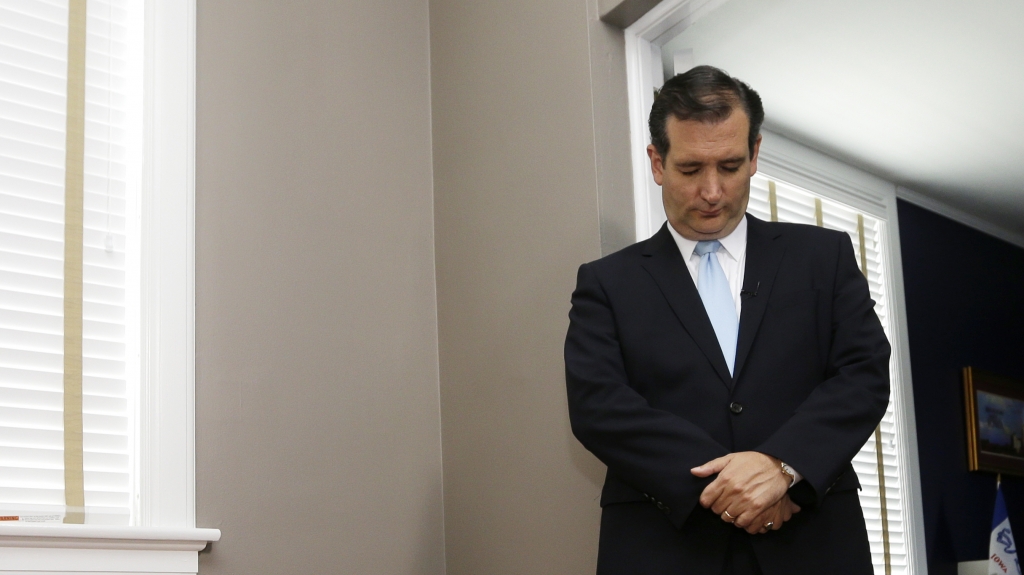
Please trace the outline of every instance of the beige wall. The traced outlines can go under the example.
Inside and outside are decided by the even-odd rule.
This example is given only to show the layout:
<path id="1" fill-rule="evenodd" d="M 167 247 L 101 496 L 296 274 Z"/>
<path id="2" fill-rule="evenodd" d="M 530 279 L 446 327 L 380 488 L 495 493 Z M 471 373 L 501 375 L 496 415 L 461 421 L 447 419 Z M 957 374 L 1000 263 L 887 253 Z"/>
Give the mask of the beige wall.
<path id="1" fill-rule="evenodd" d="M 202 574 L 441 574 L 444 569 L 433 242 L 427 0 L 226 2 L 198 1 L 197 92 L 197 524 L 222 529 L 224 538 L 200 557 Z"/>
<path id="2" fill-rule="evenodd" d="M 578 265 L 602 255 L 598 186 L 629 180 L 628 157 L 612 159 L 615 143 L 596 145 L 595 120 L 609 114 L 608 96 L 599 90 L 592 99 L 591 56 L 615 58 L 614 34 L 597 37 L 592 48 L 590 34 L 607 32 L 596 18 L 596 2 L 527 0 L 484 2 L 472 0 L 431 0 L 431 34 L 436 242 L 448 575 L 509 574 L 589 574 L 595 572 L 602 466 L 571 437 L 566 411 L 562 352 L 570 300 Z M 601 138 L 627 130 L 602 124 L 597 131 Z M 600 61 L 594 77 L 603 81 L 612 75 Z M 628 217 L 617 222 L 632 229 L 632 206 L 626 201 Z M 633 231 L 619 230 L 619 243 Z"/>
<path id="3" fill-rule="evenodd" d="M 621 33 L 598 20 L 598 0 L 429 1 L 425 0 L 231 2 L 199 1 L 197 63 L 197 507 L 198 525 L 223 529 L 223 539 L 200 557 L 202 573 L 428 573 L 462 575 L 593 573 L 603 467 L 571 437 L 565 406 L 562 347 L 577 265 L 632 242 L 633 227 Z"/>

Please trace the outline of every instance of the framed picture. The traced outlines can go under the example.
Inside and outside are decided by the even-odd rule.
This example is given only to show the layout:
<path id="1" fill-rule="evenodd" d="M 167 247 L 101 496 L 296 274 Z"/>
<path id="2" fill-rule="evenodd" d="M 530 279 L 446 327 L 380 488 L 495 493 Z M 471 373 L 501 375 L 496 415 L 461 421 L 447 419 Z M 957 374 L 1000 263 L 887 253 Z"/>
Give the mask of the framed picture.
<path id="1" fill-rule="evenodd" d="M 963 371 L 965 398 L 969 469 L 973 471 L 987 471 L 1024 476 L 1024 383 L 1000 377 L 992 374 L 966 367 Z"/>

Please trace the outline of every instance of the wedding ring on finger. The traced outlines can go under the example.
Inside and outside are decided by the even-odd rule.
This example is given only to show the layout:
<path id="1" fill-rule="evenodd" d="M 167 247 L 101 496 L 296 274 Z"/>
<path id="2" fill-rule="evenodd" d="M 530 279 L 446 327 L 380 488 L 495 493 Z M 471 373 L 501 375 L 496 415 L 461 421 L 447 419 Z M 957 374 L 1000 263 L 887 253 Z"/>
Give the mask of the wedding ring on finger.
<path id="1" fill-rule="evenodd" d="M 764 528 L 767 530 L 771 530 L 773 528 L 774 524 L 774 522 L 772 521 L 770 521 L 764 524 Z"/>
<path id="2" fill-rule="evenodd" d="M 723 513 L 723 520 L 724 520 L 729 523 L 734 523 L 736 519 L 736 517 L 732 515 L 727 511 L 729 510 L 725 510 Z"/>

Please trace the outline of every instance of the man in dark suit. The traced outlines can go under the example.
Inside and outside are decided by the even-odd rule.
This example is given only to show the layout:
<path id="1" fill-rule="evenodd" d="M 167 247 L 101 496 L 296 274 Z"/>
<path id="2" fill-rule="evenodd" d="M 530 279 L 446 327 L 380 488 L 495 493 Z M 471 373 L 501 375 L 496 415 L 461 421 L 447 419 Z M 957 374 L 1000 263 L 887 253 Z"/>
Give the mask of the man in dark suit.
<path id="1" fill-rule="evenodd" d="M 888 406 L 888 345 L 847 234 L 808 226 L 763 222 L 745 214 L 760 141 L 759 129 L 764 116 L 759 96 L 745 84 L 712 67 L 702 66 L 669 80 L 656 98 L 650 117 L 652 144 L 648 150 L 655 180 L 661 186 L 668 222 L 652 238 L 580 267 L 564 352 L 570 419 L 575 437 L 609 467 L 601 498 L 602 514 L 598 574 L 871 574 L 871 558 L 851 460 L 873 432 Z"/>

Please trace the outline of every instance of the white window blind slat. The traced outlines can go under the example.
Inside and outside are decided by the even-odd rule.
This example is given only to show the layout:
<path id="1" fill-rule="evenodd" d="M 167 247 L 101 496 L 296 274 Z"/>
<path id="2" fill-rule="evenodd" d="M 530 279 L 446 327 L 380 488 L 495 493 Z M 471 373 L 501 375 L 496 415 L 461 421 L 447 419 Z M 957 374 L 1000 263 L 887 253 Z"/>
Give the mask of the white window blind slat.
<path id="1" fill-rule="evenodd" d="M 42 131 L 62 132 L 63 128 L 57 124 L 65 117 L 66 99 L 64 94 L 52 92 L 40 86 L 43 82 L 17 82 L 15 78 L 8 77 L 0 82 L 0 117 L 12 123 L 14 129 L 34 129 Z M 4 68 L 0 65 L 0 74 Z"/>
<path id="2" fill-rule="evenodd" d="M 22 31 L 16 27 L 16 22 L 10 22 L 5 19 L 0 27 L 0 48 L 9 50 L 13 52 L 20 52 L 24 55 L 30 55 L 42 58 L 58 61 L 66 56 L 66 52 L 62 52 L 62 45 L 60 40 L 51 36 L 49 32 L 37 28 L 36 33 Z M 10 12 L 0 14 L 1 19 Z M 24 57 L 18 60 L 22 62 L 28 61 Z"/>
<path id="3" fill-rule="evenodd" d="M 120 369 L 115 373 L 123 374 L 123 358 L 125 350 L 124 342 L 99 340 L 93 338 L 83 340 L 83 356 L 92 360 L 103 360 L 109 362 L 113 362 L 118 365 Z"/>
<path id="4" fill-rule="evenodd" d="M 86 302 L 101 304 L 117 305 L 124 300 L 125 294 L 125 290 L 115 286 L 105 286 L 93 283 L 84 286 L 84 298 Z"/>
<path id="5" fill-rule="evenodd" d="M 63 153 L 63 148 L 42 144 L 31 138 L 23 139 L 15 138 L 14 129 L 0 131 L 0 155 L 17 160 L 30 160 L 34 158 L 42 158 L 44 164 L 54 164 L 56 156 Z M 11 126 L 21 126 L 21 124 L 12 123 Z"/>
<path id="6" fill-rule="evenodd" d="M 62 413 L 58 411 L 27 408 L 13 408 L 0 406 L 0 421 L 3 421 L 6 427 L 11 427 L 27 429 L 50 430 L 63 430 L 63 424 Z"/>
<path id="7" fill-rule="evenodd" d="M 123 360 L 124 350 L 124 342 L 99 340 L 94 338 L 84 339 L 83 345 L 89 348 L 89 351 L 83 353 L 84 358 L 89 361 L 92 369 L 87 375 L 94 377 L 118 378 L 124 376 L 124 364 Z"/>
<path id="8" fill-rule="evenodd" d="M 104 471 L 121 474 L 121 470 L 125 469 L 128 462 L 128 454 L 95 452 L 91 452 L 87 455 L 85 464 L 87 469 L 95 471 Z"/>
<path id="9" fill-rule="evenodd" d="M 4 340 L 0 343 L 0 347 L 6 347 L 13 350 L 22 349 L 28 349 L 34 351 L 61 353 L 62 351 L 59 344 L 53 343 L 61 339 L 61 335 L 57 333 L 50 333 L 37 329 L 21 329 L 9 325 L 12 321 L 6 325 L 0 320 L 0 334 Z M 0 386 L 7 386 L 24 379 L 25 374 L 5 373 L 0 372 Z M 5 315 L 4 310 L 0 310 L 0 318 Z"/>
<path id="10" fill-rule="evenodd" d="M 88 274 L 91 280 L 85 280 L 109 286 L 123 285 L 124 279 L 124 275 L 123 271 L 109 268 L 91 265 L 84 265 L 84 270 L 83 274 Z"/>
<path id="11" fill-rule="evenodd" d="M 119 181 L 110 182 L 105 180 L 113 175 L 122 176 L 124 168 L 119 166 L 119 172 L 111 174 L 99 171 L 91 174 L 86 174 L 86 185 L 85 196 L 90 199 L 89 203 L 95 205 L 98 201 L 105 209 L 95 212 L 110 220 L 103 225 L 111 224 L 114 230 L 123 233 L 124 229 L 124 212 L 126 205 L 124 183 Z M 113 172 L 113 168 L 108 171 Z"/>
<path id="12" fill-rule="evenodd" d="M 63 369 L 62 353 L 50 353 L 12 349 L 0 349 L 0 367 L 27 370 L 36 370 L 48 373 L 61 373 Z"/>
<path id="13" fill-rule="evenodd" d="M 87 433 L 116 435 L 124 432 L 127 419 L 123 417 L 85 413 L 83 415 L 83 428 Z"/>
<path id="14" fill-rule="evenodd" d="M 62 3 L 58 1 L 44 1 L 35 2 L 7 0 L 0 7 L 8 16 L 15 15 L 36 20 L 49 24 L 66 27 L 67 11 L 66 2 Z M 19 24 L 24 26 L 23 22 Z"/>
<path id="15" fill-rule="evenodd" d="M 114 117 L 126 115 L 129 112 L 127 99 L 122 95 L 112 91 L 96 88 L 95 100 L 86 102 L 87 111 L 92 115 L 99 114 L 109 114 Z M 105 126 L 106 129 L 117 130 L 115 126 Z"/>
<path id="16" fill-rule="evenodd" d="M 63 473 L 62 466 L 63 454 L 61 460 L 55 468 L 43 465 L 35 466 L 29 465 L 22 467 L 0 467 L 0 475 L 5 477 L 3 487 L 7 489 L 42 490 L 63 489 Z M 37 503 L 50 502 L 36 500 Z"/>
<path id="17" fill-rule="evenodd" d="M 62 409 L 62 396 L 58 392 L 33 389 L 27 389 L 11 388 L 0 386 L 0 406 L 14 408 L 24 408 L 50 410 L 58 410 Z"/>
<path id="18" fill-rule="evenodd" d="M 126 167 L 123 162 L 126 150 L 117 146 L 105 146 L 100 142 L 86 141 L 85 170 L 85 194 L 99 194 L 113 198 L 123 198 L 123 187 L 121 183 L 126 175 Z M 112 131 L 110 137 L 118 137 L 123 134 Z M 116 177 L 114 181 L 109 180 Z"/>
<path id="19" fill-rule="evenodd" d="M 24 513 L 36 516 L 50 515 L 62 513 L 63 507 L 63 484 L 50 488 L 7 488 L 0 485 L 0 500 L 13 500 L 26 501 L 20 506 L 25 510 Z"/>
<path id="20" fill-rule="evenodd" d="M 97 241 L 111 233 L 102 229 L 101 225 L 97 225 L 95 229 L 87 229 L 85 235 L 92 240 L 91 245 L 88 244 L 84 245 L 83 257 L 85 264 L 98 270 L 106 270 L 120 272 L 123 276 L 124 264 L 124 254 L 113 250 L 107 251 L 103 243 L 96 245 Z M 123 280 L 118 282 L 113 285 L 123 285 Z"/>
<path id="21" fill-rule="evenodd" d="M 4 383 L 4 387 L 17 388 L 53 390 L 61 391 L 62 380 L 59 373 L 57 374 L 34 370 L 26 370 L 15 368 L 0 366 L 0 377 Z M 1 430 L 4 425 L 0 425 Z M 0 422 L 5 423 L 2 419 Z"/>
<path id="22" fill-rule="evenodd" d="M 121 222 L 121 218 L 111 218 L 109 229 L 105 229 L 100 224 L 91 230 L 87 228 L 84 232 L 84 257 L 87 265 L 92 265 L 99 268 L 123 270 L 125 264 L 123 248 L 119 250 L 118 240 L 123 244 L 125 237 L 123 233 L 117 229 L 117 224 Z"/>
<path id="23" fill-rule="evenodd" d="M 59 242 L 49 239 L 43 239 L 38 237 L 0 232 L 0 249 L 5 251 L 23 256 L 55 259 L 63 257 L 63 242 Z"/>
<path id="24" fill-rule="evenodd" d="M 119 508 L 125 507 L 128 503 L 125 492 L 112 490 L 108 486 L 125 481 L 126 477 L 121 475 L 105 477 L 101 472 L 94 472 L 86 471 L 84 476 L 86 488 L 91 494 L 91 506 L 97 511 L 112 514 L 116 513 Z"/>
<path id="25" fill-rule="evenodd" d="M 61 449 L 44 449 L 6 446 L 0 445 L 0 468 L 16 469 L 22 467 L 61 469 L 63 464 L 63 455 Z"/>
<path id="26" fill-rule="evenodd" d="M 8 427 L 0 427 L 0 448 L 22 449 L 31 452 L 39 452 L 44 458 L 46 453 L 53 452 L 63 456 L 63 447 L 62 430 L 29 430 L 15 429 Z M 8 467 L 18 467 L 11 462 L 21 458 L 12 456 L 1 465 Z M 4 479 L 0 477 L 0 486 L 5 485 Z"/>
<path id="27" fill-rule="evenodd" d="M 38 52 L 31 47 L 15 47 L 8 44 L 0 44 L 0 58 L 14 66 L 34 71 L 36 77 L 49 76 L 53 78 L 59 77 L 66 73 L 66 42 L 63 55 L 54 55 Z M 50 83 L 52 87 L 56 88 L 56 83 Z M 17 39 L 10 37 L 9 42 Z"/>
<path id="28" fill-rule="evenodd" d="M 0 123 L 4 128 L 3 132 L 6 137 L 29 146 L 39 146 L 41 155 L 32 154 L 25 149 L 18 149 L 16 155 L 3 157 L 8 161 L 12 160 L 49 165 L 59 165 L 63 169 L 64 162 L 62 158 L 57 164 L 53 160 L 55 154 L 54 150 L 64 150 L 62 143 L 58 141 L 64 135 L 57 125 L 62 122 L 64 118 L 48 110 L 24 105 L 5 100 L 0 100 Z"/>
<path id="29" fill-rule="evenodd" d="M 84 328 L 90 339 L 95 338 L 99 339 L 118 340 L 122 340 L 125 332 L 123 325 L 116 323 L 86 320 L 84 323 Z"/>
<path id="30" fill-rule="evenodd" d="M 123 397 L 109 396 L 93 393 L 83 403 L 83 411 L 94 414 L 100 415 L 123 416 L 126 408 L 126 401 Z"/>
<path id="31" fill-rule="evenodd" d="M 815 216 L 815 211 L 813 202 L 809 204 L 800 203 L 784 195 L 780 197 L 777 194 L 777 212 L 779 221 L 814 225 L 816 221 Z"/>
<path id="32" fill-rule="evenodd" d="M 41 333 L 34 331 L 7 329 L 0 326 L 0 347 L 15 351 L 35 351 L 45 353 L 62 353 L 62 338 L 58 335 Z M 0 393 L 0 403 L 3 403 L 2 392 Z M 3 383 L 0 383 L 0 390 L 3 390 Z"/>
<path id="33" fill-rule="evenodd" d="M 41 182 L 28 179 L 12 177 L 0 171 L 0 202 L 33 199 L 34 201 L 50 203 L 59 207 L 63 207 L 58 204 L 49 201 L 48 198 L 57 196 L 62 190 L 62 184 L 55 184 L 51 182 Z M 48 221 L 58 221 L 52 219 Z"/>
<path id="34" fill-rule="evenodd" d="M 27 314 L 54 316 L 61 316 L 63 302 L 61 297 L 37 292 L 35 293 L 0 289 L 0 305 L 0 309 L 23 312 Z M 28 331 L 37 318 L 31 316 L 24 316 L 22 326 Z M 6 258 L 4 253 L 0 252 L 0 266 L 3 266 L 5 259 L 13 259 L 17 256 Z"/>
<path id="35" fill-rule="evenodd" d="M 83 338 L 83 341 L 103 343 L 104 342 L 115 342 L 124 343 L 125 330 L 123 325 L 125 321 L 123 315 L 109 319 L 89 317 L 85 319 L 88 324 L 88 335 Z"/>
<path id="36" fill-rule="evenodd" d="M 4 15 L 9 23 L 22 30 L 33 31 L 58 30 L 64 27 L 65 31 L 63 36 L 58 32 L 53 32 L 57 37 L 66 37 L 67 17 L 67 10 L 66 3 L 62 4 L 50 2 L 35 2 L 24 0 L 6 0 L 0 7 L 0 14 Z"/>
<path id="37" fill-rule="evenodd" d="M 90 395 L 94 395 L 98 397 L 112 397 L 125 398 L 126 391 L 123 379 L 106 377 L 89 376 L 84 378 L 84 386 L 89 389 Z"/>
<path id="38" fill-rule="evenodd" d="M 86 463 L 85 468 L 86 473 L 105 474 L 103 475 L 94 475 L 93 488 L 97 490 L 120 493 L 125 496 L 129 494 L 123 490 L 123 486 L 113 483 L 130 479 L 130 476 L 122 471 L 126 468 L 121 464 L 128 464 L 130 455 L 123 451 L 113 452 L 93 449 L 85 451 L 85 458 L 89 461 L 99 461 L 99 464 Z M 107 464 L 122 466 L 117 469 L 110 468 Z M 90 434 L 96 437 L 103 437 L 103 434 Z"/>
<path id="39" fill-rule="evenodd" d="M 113 434 L 87 431 L 85 434 L 85 441 L 89 447 L 87 451 L 104 452 L 127 452 L 128 444 L 126 435 L 122 434 Z"/>
<path id="40" fill-rule="evenodd" d="M 27 66 L 26 63 L 18 62 L 12 56 L 18 52 L 8 48 L 0 47 L 0 72 L 3 76 L 4 82 L 11 83 L 38 88 L 42 94 L 57 94 L 63 99 L 66 95 L 66 78 L 63 71 L 59 73 L 53 73 Z"/>
<path id="41" fill-rule="evenodd" d="M 108 193 L 108 189 L 112 188 L 112 182 L 102 180 L 102 178 L 116 178 L 122 181 L 125 176 L 125 166 L 118 161 L 124 154 L 122 149 L 104 145 L 102 142 L 95 142 L 86 140 L 85 174 L 92 177 L 92 187 L 86 191 L 95 194 L 101 194 L 105 197 Z M 111 137 L 117 137 L 122 134 L 112 132 Z"/>
<path id="42" fill-rule="evenodd" d="M 123 361 L 114 361 L 101 359 L 85 356 L 83 356 L 83 374 L 87 376 L 111 378 L 118 378 L 124 376 L 124 368 Z"/>
<path id="43" fill-rule="evenodd" d="M 0 114 L 0 126 L 6 136 L 29 143 L 35 143 L 48 148 L 65 150 L 63 128 L 56 125 L 57 113 L 44 109 L 25 105 L 7 100 L 0 100 L 0 110 L 7 112 Z M 36 122 L 31 122 L 32 118 L 26 116 L 35 116 Z"/>
<path id="44" fill-rule="evenodd" d="M 0 173 L 13 179 L 25 180 L 63 186 L 64 172 L 63 166 L 58 166 L 40 161 L 34 162 L 9 158 L 1 158 L 0 163 Z"/>

